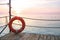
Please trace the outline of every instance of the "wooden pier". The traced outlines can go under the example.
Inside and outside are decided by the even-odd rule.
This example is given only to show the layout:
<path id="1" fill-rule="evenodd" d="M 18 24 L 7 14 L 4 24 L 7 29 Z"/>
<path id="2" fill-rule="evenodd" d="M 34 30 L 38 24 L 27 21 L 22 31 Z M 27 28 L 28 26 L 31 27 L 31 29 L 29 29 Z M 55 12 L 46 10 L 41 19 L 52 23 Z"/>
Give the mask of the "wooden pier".
<path id="1" fill-rule="evenodd" d="M 11 33 L 8 34 L 0 38 L 0 40 L 60 40 L 60 36 L 48 35 L 39 34 L 27 33 L 23 33 L 15 34 L 11 32 Z"/>

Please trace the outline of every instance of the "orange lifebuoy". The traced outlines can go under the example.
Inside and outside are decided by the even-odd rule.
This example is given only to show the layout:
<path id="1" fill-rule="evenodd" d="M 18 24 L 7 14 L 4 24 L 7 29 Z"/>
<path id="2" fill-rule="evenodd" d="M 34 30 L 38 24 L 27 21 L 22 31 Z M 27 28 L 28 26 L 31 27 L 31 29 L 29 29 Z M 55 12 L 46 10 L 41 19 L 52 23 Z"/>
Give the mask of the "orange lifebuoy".
<path id="1" fill-rule="evenodd" d="M 12 32 L 17 33 L 19 33 L 23 31 L 25 27 L 25 20 L 24 22 L 23 18 L 15 16 L 15 17 L 12 18 L 9 23 L 9 28 Z M 21 21 L 22 25 L 22 27 L 18 30 L 16 30 L 12 28 L 12 24 L 14 20 L 17 20 Z"/>

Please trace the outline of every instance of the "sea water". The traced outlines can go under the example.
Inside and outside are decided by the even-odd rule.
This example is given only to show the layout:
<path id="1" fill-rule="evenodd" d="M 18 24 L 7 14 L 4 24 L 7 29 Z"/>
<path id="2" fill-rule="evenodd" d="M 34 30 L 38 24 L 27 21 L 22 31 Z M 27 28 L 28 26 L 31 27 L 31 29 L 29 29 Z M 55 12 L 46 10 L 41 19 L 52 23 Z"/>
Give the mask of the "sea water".
<path id="1" fill-rule="evenodd" d="M 41 34 L 53 35 L 60 35 L 60 28 L 40 28 L 30 27 L 26 27 L 23 32 L 26 33 L 30 33 Z M 1 35 L 0 33 L 0 37 L 5 35 L 9 33 L 9 28 L 7 27 L 2 33 Z M 0 32 L 2 29 L 4 28 L 0 28 Z"/>
<path id="2" fill-rule="evenodd" d="M 41 34 L 42 34 L 55 35 L 60 35 L 60 28 L 40 28 L 43 27 L 60 27 L 60 21 L 45 21 L 37 20 L 39 21 L 35 20 L 24 19 L 26 24 L 26 25 L 30 25 L 29 26 L 25 26 L 25 28 L 22 32 L 26 33 L 30 33 Z M 0 37 L 5 35 L 9 33 L 9 27 L 7 26 L 5 30 L 0 34 Z M 6 22 L 4 23 L 1 19 L 0 21 L 0 26 L 3 26 L 1 27 L 0 28 L 0 33 L 2 31 L 5 26 L 2 25 L 8 24 Z M 19 27 L 17 26 L 19 25 L 13 25 L 13 27 L 16 27 L 14 28 Z M 17 23 L 18 23 L 18 22 L 17 21 Z M 20 24 L 19 26 L 20 27 Z M 32 27 L 31 28 L 31 26 L 32 26 Z"/>

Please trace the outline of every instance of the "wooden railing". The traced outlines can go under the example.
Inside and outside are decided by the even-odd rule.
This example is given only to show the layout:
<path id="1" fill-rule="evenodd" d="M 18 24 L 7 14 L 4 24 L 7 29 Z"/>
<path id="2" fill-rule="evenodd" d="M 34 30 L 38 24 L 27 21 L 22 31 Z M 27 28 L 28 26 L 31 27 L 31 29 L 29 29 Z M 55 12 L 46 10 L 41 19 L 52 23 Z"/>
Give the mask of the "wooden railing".
<path id="1" fill-rule="evenodd" d="M 21 18 L 27 19 L 40 21 L 60 21 L 60 20 L 59 20 L 55 19 L 57 20 L 53 19 L 55 20 L 49 19 L 37 19 L 31 18 L 23 17 Z M 6 24 L 1 26 L 0 27 L 0 28 L 3 27 L 4 27 L 3 30 L 0 32 L 0 34 L 5 30 L 7 26 L 8 22 L 8 17 L 10 16 L 2 16 L 4 17 L 0 17 L 1 18 L 5 18 L 6 20 Z M 50 27 L 38 26 L 31 25 L 27 25 L 25 26 L 32 27 L 43 28 L 60 28 L 60 27 Z M 21 24 L 14 23 L 12 24 L 19 25 L 21 26 Z M 11 15 L 11 17 L 13 16 L 15 15 Z M 6 27 L 5 27 L 3 26 L 6 26 Z"/>

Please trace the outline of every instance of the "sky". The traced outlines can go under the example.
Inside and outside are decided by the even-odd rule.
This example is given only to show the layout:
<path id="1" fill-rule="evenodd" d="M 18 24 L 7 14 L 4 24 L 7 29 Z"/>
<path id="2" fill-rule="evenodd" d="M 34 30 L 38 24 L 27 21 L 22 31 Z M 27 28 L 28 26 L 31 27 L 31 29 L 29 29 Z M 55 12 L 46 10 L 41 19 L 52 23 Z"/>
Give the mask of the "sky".
<path id="1" fill-rule="evenodd" d="M 43 14 L 44 16 L 46 12 L 48 15 L 51 14 L 55 14 L 60 15 L 60 0 L 12 0 L 12 4 L 11 2 L 12 6 L 12 12 L 14 13 L 11 13 L 15 15 L 19 15 L 25 16 L 30 15 L 34 16 L 32 15 L 37 14 L 37 16 L 42 15 Z M 4 5 L 6 6 L 0 6 L 0 14 L 3 15 L 5 14 L 5 16 L 8 12 L 7 13 L 8 9 L 8 5 Z M 8 0 L 0 0 L 0 3 L 8 3 Z M 23 14 L 24 14 L 25 15 L 23 15 Z"/>
<path id="2" fill-rule="evenodd" d="M 45 18 L 49 17 L 49 18 L 53 17 L 54 19 L 54 17 L 58 19 L 60 15 L 60 0 L 13 0 L 11 1 L 12 9 L 12 14 L 14 15 L 27 17 L 31 17 L 36 18 L 34 17 L 38 18 L 36 17 L 41 18 Z M 3 15 L 8 15 L 8 11 L 9 13 L 8 9 L 8 5 L 3 5 L 5 6 L 1 5 L 0 6 L 0 14 Z M 0 3 L 8 3 L 10 1 L 6 0 L 0 0 Z"/>
<path id="3" fill-rule="evenodd" d="M 23 0 L 19 1 L 15 0 L 17 1 L 12 1 L 12 7 L 13 7 L 15 8 L 12 8 L 16 10 L 16 14 L 22 16 L 29 17 L 32 18 L 30 17 L 35 18 L 51 18 L 49 19 L 54 18 L 59 19 L 60 13 L 60 0 Z M 18 6 L 15 6 L 16 4 Z M 15 5 L 13 5 L 14 3 Z M 20 6 L 19 7 L 19 5 L 20 5 Z"/>

